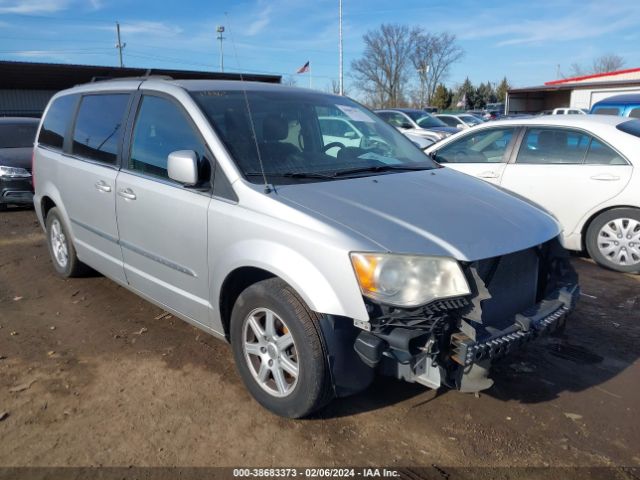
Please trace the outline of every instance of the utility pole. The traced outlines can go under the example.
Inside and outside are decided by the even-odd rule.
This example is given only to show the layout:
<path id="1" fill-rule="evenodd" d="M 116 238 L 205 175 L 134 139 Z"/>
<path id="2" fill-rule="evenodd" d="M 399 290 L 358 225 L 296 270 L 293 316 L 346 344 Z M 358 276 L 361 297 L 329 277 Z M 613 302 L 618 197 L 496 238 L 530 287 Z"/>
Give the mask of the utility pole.
<path id="1" fill-rule="evenodd" d="M 120 27 L 119 22 L 116 22 L 117 38 L 117 43 L 115 46 L 119 51 L 119 64 L 120 68 L 124 68 L 123 61 L 123 57 L 122 50 L 126 47 L 126 43 L 122 43 L 121 40 Z"/>
<path id="2" fill-rule="evenodd" d="M 344 95 L 343 80 L 343 18 L 343 1 L 339 0 L 339 95 Z"/>
<path id="3" fill-rule="evenodd" d="M 226 38 L 222 36 L 225 30 L 225 26 L 219 25 L 216 30 L 218 34 L 217 39 L 220 43 L 220 71 L 224 73 L 224 63 L 223 44 L 223 40 Z"/>

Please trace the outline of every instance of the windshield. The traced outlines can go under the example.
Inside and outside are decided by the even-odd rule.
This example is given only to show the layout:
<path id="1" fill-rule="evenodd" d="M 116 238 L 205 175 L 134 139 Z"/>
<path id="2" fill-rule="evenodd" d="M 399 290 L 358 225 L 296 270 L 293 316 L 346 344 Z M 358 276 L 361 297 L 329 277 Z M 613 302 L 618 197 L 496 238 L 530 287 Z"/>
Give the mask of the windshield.
<path id="1" fill-rule="evenodd" d="M 197 91 L 191 93 L 204 112 L 246 178 L 253 183 L 263 183 L 261 163 L 269 183 L 289 183 L 303 181 L 315 181 L 345 178 L 342 174 L 355 170 L 354 175 L 372 175 L 401 169 L 436 168 L 436 164 L 403 135 L 374 114 L 348 98 L 312 92 L 272 91 L 249 90 L 245 93 L 240 90 L 224 91 Z"/>
<path id="2" fill-rule="evenodd" d="M 479 118 L 472 115 L 460 115 L 459 118 L 468 124 L 473 125 L 477 125 L 483 123 Z"/>
<path id="3" fill-rule="evenodd" d="M 0 125 L 0 148 L 20 148 L 31 147 L 34 145 L 37 128 L 37 124 L 10 124 Z"/>
<path id="4" fill-rule="evenodd" d="M 421 128 L 444 127 L 449 126 L 441 120 L 425 112 L 419 111 L 415 111 L 406 111 L 405 113 L 411 117 Z"/>

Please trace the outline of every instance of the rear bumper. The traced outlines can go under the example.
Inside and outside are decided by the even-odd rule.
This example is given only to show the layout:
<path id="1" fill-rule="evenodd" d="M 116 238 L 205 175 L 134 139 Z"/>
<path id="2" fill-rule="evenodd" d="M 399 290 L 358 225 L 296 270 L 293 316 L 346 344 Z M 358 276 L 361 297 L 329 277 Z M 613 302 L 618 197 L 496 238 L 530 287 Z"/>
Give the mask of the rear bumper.
<path id="1" fill-rule="evenodd" d="M 33 187 L 31 182 L 31 178 L 8 178 L 4 177 L 0 179 L 0 203 L 7 204 L 25 205 L 26 204 L 30 205 L 33 204 Z"/>

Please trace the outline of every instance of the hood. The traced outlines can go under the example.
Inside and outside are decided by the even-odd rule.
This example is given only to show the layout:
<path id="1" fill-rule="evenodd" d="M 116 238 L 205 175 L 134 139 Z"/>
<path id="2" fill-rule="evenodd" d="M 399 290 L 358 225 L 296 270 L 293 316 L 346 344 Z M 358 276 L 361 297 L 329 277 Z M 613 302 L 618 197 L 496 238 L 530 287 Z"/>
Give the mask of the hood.
<path id="1" fill-rule="evenodd" d="M 452 134 L 457 133 L 460 131 L 458 128 L 446 126 L 447 127 L 444 126 L 440 127 L 430 127 L 425 129 L 425 130 L 437 132 L 444 132 Z"/>
<path id="2" fill-rule="evenodd" d="M 425 171 L 397 173 L 342 180 L 282 186 L 277 187 L 277 198 L 286 203 L 291 203 L 347 226 L 390 252 L 445 256 L 464 261 L 473 261 L 522 250 L 556 237 L 560 232 L 557 222 L 542 210 L 485 182 L 446 168 Z"/>
<path id="3" fill-rule="evenodd" d="M 22 148 L 0 148 L 0 165 L 30 169 L 33 151 L 33 147 L 26 147 Z"/>

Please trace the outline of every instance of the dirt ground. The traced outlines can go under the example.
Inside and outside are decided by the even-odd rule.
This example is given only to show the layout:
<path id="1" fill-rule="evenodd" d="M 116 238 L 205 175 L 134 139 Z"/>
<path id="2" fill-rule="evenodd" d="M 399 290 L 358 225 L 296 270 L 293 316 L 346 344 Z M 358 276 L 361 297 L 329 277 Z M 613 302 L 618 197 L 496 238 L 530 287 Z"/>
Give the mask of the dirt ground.
<path id="1" fill-rule="evenodd" d="M 258 406 L 244 389 L 235 370 L 229 346 L 173 317 L 158 318 L 162 311 L 102 277 L 64 280 L 54 275 L 42 234 L 32 210 L 0 212 L 0 416 L 0 466 L 371 466 L 535 466 L 625 466 L 636 472 L 640 464 L 640 278 L 607 271 L 582 258 L 573 260 L 580 274 L 583 296 L 562 337 L 544 339 L 495 365 L 495 387 L 477 396 L 450 391 L 437 392 L 382 377 L 368 391 L 351 398 L 338 400 L 313 418 L 293 421 L 276 417 Z"/>

